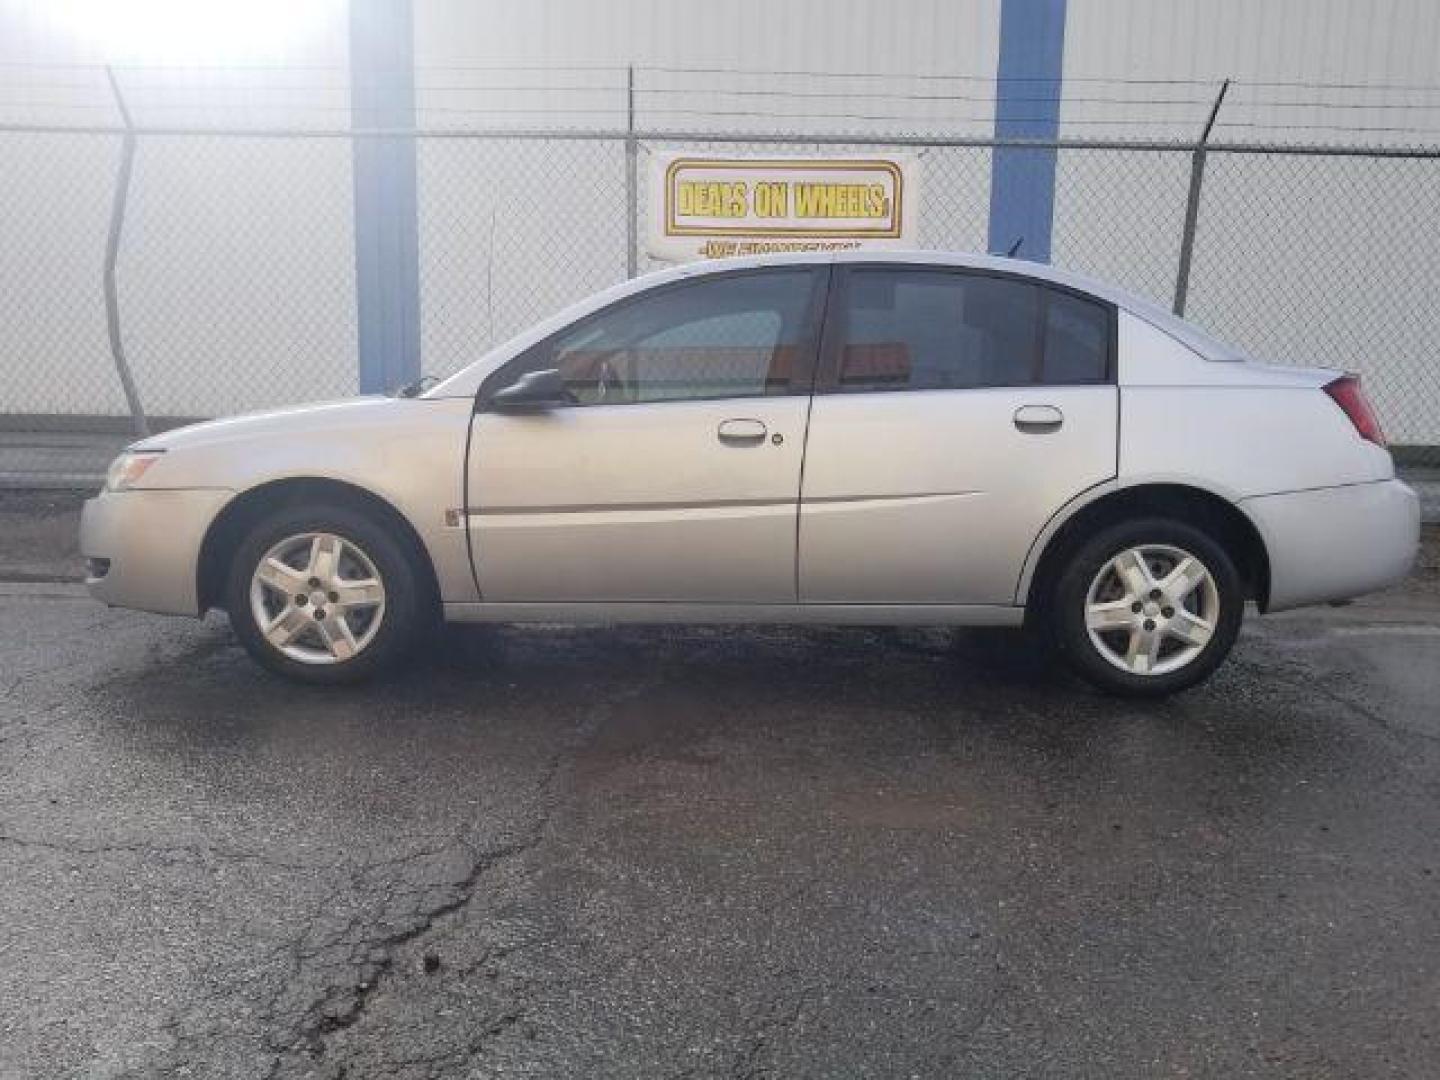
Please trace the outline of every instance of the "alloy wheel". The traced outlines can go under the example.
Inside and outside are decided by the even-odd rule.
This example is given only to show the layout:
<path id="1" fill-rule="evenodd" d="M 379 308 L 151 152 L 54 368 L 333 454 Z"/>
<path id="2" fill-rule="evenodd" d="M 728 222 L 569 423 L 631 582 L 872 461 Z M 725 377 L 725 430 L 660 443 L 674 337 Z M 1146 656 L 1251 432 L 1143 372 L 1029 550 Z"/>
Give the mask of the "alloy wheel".
<path id="1" fill-rule="evenodd" d="M 1216 631 L 1220 617 L 1220 594 L 1214 575 L 1197 557 L 1173 545 L 1151 544 L 1125 548 L 1104 564 L 1094 578 L 1085 599 L 1085 625 L 1091 643 L 1105 660 L 1122 671 L 1141 676 L 1160 675 L 1182 669 L 1200 656 Z"/>
<path id="2" fill-rule="evenodd" d="M 290 536 L 273 545 L 259 561 L 251 577 L 250 602 L 255 622 L 265 640 L 284 656 L 304 664 L 333 664 L 351 660 L 374 640 L 385 614 L 385 588 L 374 562 L 357 544 L 334 533 L 310 532 Z"/>

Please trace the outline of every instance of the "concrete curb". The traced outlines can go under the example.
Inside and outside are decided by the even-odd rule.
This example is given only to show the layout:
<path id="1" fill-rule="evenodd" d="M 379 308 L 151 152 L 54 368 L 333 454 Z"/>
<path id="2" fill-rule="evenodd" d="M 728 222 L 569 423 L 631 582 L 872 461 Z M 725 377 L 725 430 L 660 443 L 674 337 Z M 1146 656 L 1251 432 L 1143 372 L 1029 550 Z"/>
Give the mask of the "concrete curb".
<path id="1" fill-rule="evenodd" d="M 84 584 L 77 582 L 34 582 L 12 581 L 0 579 L 0 598 L 60 599 L 67 600 L 89 600 L 90 596 Z"/>
<path id="2" fill-rule="evenodd" d="M 1416 490 L 1420 498 L 1422 521 L 1428 524 L 1440 524 L 1440 470 L 1432 469 L 1400 469 L 1398 474 Z"/>
<path id="3" fill-rule="evenodd" d="M 104 480 L 103 475 L 94 475 L 86 473 L 32 473 L 0 472 L 0 490 L 55 490 L 98 491 Z"/>

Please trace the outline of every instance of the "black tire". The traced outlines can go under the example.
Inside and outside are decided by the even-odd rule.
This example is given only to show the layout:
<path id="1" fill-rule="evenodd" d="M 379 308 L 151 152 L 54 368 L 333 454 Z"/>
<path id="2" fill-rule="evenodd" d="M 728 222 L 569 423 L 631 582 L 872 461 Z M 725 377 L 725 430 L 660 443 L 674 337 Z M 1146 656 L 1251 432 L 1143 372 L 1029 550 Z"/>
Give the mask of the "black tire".
<path id="1" fill-rule="evenodd" d="M 329 685 L 359 682 L 377 675 L 403 659 L 421 635 L 430 620 L 431 599 L 423 577 L 406 545 L 391 528 L 356 508 L 340 505 L 285 506 L 257 522 L 239 542 L 226 579 L 226 608 L 235 633 L 251 657 L 267 669 L 297 681 Z M 308 533 L 330 533 L 353 545 L 371 561 L 384 589 L 384 608 L 372 638 L 350 658 L 326 663 L 307 663 L 287 655 L 267 640 L 251 607 L 251 580 L 261 561 L 278 543 Z"/>
<path id="2" fill-rule="evenodd" d="M 1210 676 L 1227 656 L 1237 637 L 1243 617 L 1244 591 L 1240 576 L 1227 551 L 1209 534 L 1189 524 L 1166 518 L 1128 520 L 1105 528 L 1079 544 L 1064 563 L 1049 599 L 1049 624 L 1057 648 L 1075 672 L 1096 687 L 1113 694 L 1130 697 L 1161 697 L 1194 686 Z M 1215 586 L 1219 608 L 1209 639 L 1190 660 L 1174 670 L 1140 675 L 1111 662 L 1091 638 L 1086 619 L 1087 601 L 1092 584 L 1109 563 L 1128 549 L 1148 546 L 1175 548 L 1198 559 L 1209 572 Z M 1101 633 L 1102 643 L 1129 633 L 1118 629 L 1111 634 Z M 1171 642 L 1168 647 L 1184 648 L 1183 644 Z"/>

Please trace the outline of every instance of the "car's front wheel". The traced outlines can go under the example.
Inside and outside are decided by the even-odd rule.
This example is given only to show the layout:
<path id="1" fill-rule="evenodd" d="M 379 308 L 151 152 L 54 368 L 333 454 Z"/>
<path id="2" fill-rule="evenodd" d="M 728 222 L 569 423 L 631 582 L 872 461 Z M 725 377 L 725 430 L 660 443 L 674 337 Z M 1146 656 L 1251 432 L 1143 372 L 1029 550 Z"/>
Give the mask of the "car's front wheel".
<path id="1" fill-rule="evenodd" d="M 1104 690 L 1131 696 L 1159 696 L 1193 686 L 1208 677 L 1230 652 L 1243 618 L 1244 590 L 1240 577 L 1227 551 L 1208 534 L 1183 522 L 1158 518 L 1118 523 L 1096 533 L 1075 550 L 1060 573 L 1051 602 L 1052 627 L 1062 652 L 1079 675 Z"/>
<path id="2" fill-rule="evenodd" d="M 227 585 L 227 608 L 237 636 L 254 659 L 271 670 L 299 680 L 318 683 L 354 682 L 372 675 L 400 659 L 416 637 L 423 613 L 421 580 L 407 551 L 386 528 L 358 510 L 343 506 L 282 508 L 255 524 L 238 545 Z"/>

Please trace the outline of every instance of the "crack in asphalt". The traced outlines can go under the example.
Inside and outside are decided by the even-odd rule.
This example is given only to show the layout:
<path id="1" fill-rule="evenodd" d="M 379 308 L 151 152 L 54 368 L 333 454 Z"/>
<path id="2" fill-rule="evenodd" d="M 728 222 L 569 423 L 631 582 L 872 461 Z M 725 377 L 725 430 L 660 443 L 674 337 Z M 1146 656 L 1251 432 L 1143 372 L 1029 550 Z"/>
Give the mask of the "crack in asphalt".
<path id="1" fill-rule="evenodd" d="M 1381 712 L 1349 697 L 1330 685 L 1331 680 L 1311 670 L 1301 672 L 1294 670 L 1301 665 L 1294 661 L 1287 661 L 1263 663 L 1241 655 L 1237 652 L 1229 658 L 1230 663 L 1270 677 L 1297 691 L 1316 692 L 1329 701 L 1363 720 L 1376 729 L 1399 739 L 1411 738 L 1432 743 L 1440 743 L 1440 736 L 1393 723 Z"/>
<path id="2" fill-rule="evenodd" d="M 135 841 L 117 841 L 91 842 L 76 840 L 50 841 L 0 832 L 0 844 L 77 856 L 134 855 L 159 858 L 172 858 L 173 862 L 190 861 L 203 864 L 212 861 L 253 862 L 277 869 L 296 871 L 311 871 L 342 868 L 342 863 L 299 862 L 277 859 L 255 852 L 198 843 L 168 845 Z"/>
<path id="3" fill-rule="evenodd" d="M 513 1028 L 527 1017 L 529 1011 L 524 1008 L 515 1008 L 501 1013 L 488 1023 L 477 1036 L 467 1040 L 459 1047 L 437 1053 L 406 1057 L 385 1058 L 382 1063 L 387 1072 L 409 1069 L 424 1068 L 432 1079 L 443 1075 L 439 1070 L 447 1066 L 459 1066 L 481 1055 L 492 1042 Z"/>
<path id="4" fill-rule="evenodd" d="M 1257 823 L 1243 855 L 1270 853 L 1293 833 L 1288 804 L 1245 787 L 1295 763 L 1345 762 L 1358 746 L 1388 768 L 1382 794 L 1402 810 L 1424 809 L 1409 788 L 1430 754 L 1382 691 L 1373 716 L 1362 704 L 1368 670 L 1284 662 L 1263 638 L 1217 695 L 1148 712 L 966 676 L 967 710 L 947 707 L 961 683 L 942 666 L 954 651 L 966 668 L 994 675 L 985 643 L 952 649 L 940 635 L 877 634 L 846 642 L 804 687 L 776 685 L 794 657 L 814 663 L 811 642 L 767 644 L 754 685 L 731 697 L 723 681 L 756 657 L 699 634 L 650 654 L 647 639 L 574 640 L 584 657 L 534 663 L 527 638 L 513 649 L 514 681 L 469 675 L 435 692 L 418 679 L 361 707 L 342 701 L 330 718 L 338 741 L 362 731 L 357 714 L 380 733 L 321 796 L 273 814 L 241 815 L 292 790 L 226 773 L 222 799 L 238 793 L 234 819 L 210 813 L 211 763 L 230 764 L 251 747 L 231 730 L 221 741 L 158 743 L 187 768 L 188 801 L 142 803 L 149 818 L 102 800 L 80 816 L 38 814 L 22 798 L 53 791 L 23 772 L 19 816 L 0 824 L 0 859 L 36 876 L 21 895 L 46 917 L 14 934 L 39 940 L 77 970 L 59 936 L 80 924 L 44 913 L 45 887 L 72 874 L 84 915 L 100 921 L 112 903 L 138 912 L 123 934 L 92 928 L 108 954 L 103 994 L 59 974 L 50 999 L 101 1006 L 58 1050 L 35 1036 L 29 1061 L 54 1051 L 49 1068 L 144 1077 L 186 1074 L 422 1080 L 504 1072 L 604 1072 L 748 1077 L 863 1071 L 915 1044 L 946 1073 L 963 1043 L 993 1044 L 1014 1018 L 1038 1015 L 1053 977 L 1105 971 L 1038 960 L 1023 935 L 1047 942 L 1044 921 L 1092 913 L 1102 928 L 1098 946 L 1173 940 L 1161 919 L 1106 936 L 1109 920 L 1155 906 L 1162 878 L 1131 871 L 1161 842 L 1171 871 L 1213 870 L 1214 856 L 1179 853 L 1158 829 L 1121 848 L 1060 901 L 1038 883 L 1049 858 L 1068 868 L 1068 813 L 1112 810 L 1118 797 L 1157 795 L 1144 771 L 1169 768 L 1186 753 L 1175 787 L 1223 804 L 1228 829 L 1246 808 Z M 83 736 L 87 710 L 105 734 L 133 741 L 153 698 L 143 685 L 175 658 L 162 646 L 125 665 L 125 694 L 96 695 L 86 666 L 37 755 Z M 1217 724 L 1256 695 L 1261 718 L 1313 715 L 1282 730 L 1242 785 L 1212 779 L 1249 736 L 1176 739 L 1185 722 Z M 937 897 L 971 910 L 999 892 L 1052 905 L 1008 919 L 1008 934 L 958 952 L 944 933 L 974 922 L 930 910 Z M 850 814 L 852 789 L 886 803 L 882 784 L 919 799 L 969 800 L 964 822 Z M 693 845 L 713 842 L 732 859 L 715 903 L 671 920 L 657 901 L 684 903 L 722 864 L 695 867 Z M 1413 942 L 1428 927 L 1414 911 L 1409 877 L 1396 886 L 1378 858 L 1381 912 Z M 861 905 L 894 899 L 875 875 L 891 847 L 917 883 L 915 903 L 886 906 L 874 931 Z M 389 774 L 385 756 L 418 738 L 390 721 L 434 708 L 437 746 Z M 453 798 L 407 802 L 394 786 L 443 754 Z M 1042 814 L 985 786 L 998 775 L 1064 787 Z M 1283 854 L 1282 870 L 1221 878 L 1254 893 L 1311 873 L 1312 852 Z M 781 828 L 808 830 L 834 857 L 772 863 Z M 149 1005 L 128 980 L 152 956 L 176 965 L 176 981 Z M 941 869 L 979 866 L 980 844 L 1006 845 L 972 892 L 939 880 Z M 30 701 L 29 722 L 47 699 L 39 686 L 0 682 L 0 718 Z M 1079 747 L 1085 721 L 1102 714 L 1120 749 Z M 149 798 L 174 796 L 167 777 L 144 771 L 128 779 Z M 496 779 L 499 797 L 475 796 L 468 752 Z M 165 701 L 180 716 L 214 706 L 216 690 Z M 870 691 L 861 678 L 878 656 L 904 665 Z M 246 765 L 270 769 L 294 744 L 273 740 Z M 752 830 L 745 816 L 768 799 L 782 816 Z M 737 772 L 764 751 L 755 787 L 738 787 Z M 813 802 L 781 794 L 808 775 L 819 793 Z M 107 993 L 130 1002 L 108 1037 Z M 106 737 L 94 754 L 121 755 L 134 747 Z M 1431 858 L 1433 833 L 1411 842 L 1415 859 Z M 488 712 L 515 708 L 493 738 Z M 777 713 L 736 719 L 757 699 Z M 857 943 L 825 938 L 829 920 Z M 1404 946 L 1391 944 L 1389 962 L 1404 968 Z M 1424 970 L 1401 971 L 1423 993 Z M 99 774 L 76 770 L 72 791 Z M 912 966 L 930 981 L 906 983 Z M 1195 959 L 1176 951 L 1175 971 Z"/>
<path id="5" fill-rule="evenodd" d="M 1428 742 L 1440 742 L 1440 735 L 1433 734 L 1394 724 L 1378 711 L 1352 699 L 1329 686 L 1323 678 L 1310 683 L 1308 688 L 1317 691 L 1329 700 L 1391 735 L 1403 738 L 1409 737 Z"/>
<path id="6" fill-rule="evenodd" d="M 353 974 L 348 983 L 327 985 L 323 994 L 303 1011 L 290 1044 L 280 1049 L 268 1075 L 278 1076 L 285 1063 L 285 1055 L 299 1050 L 314 1058 L 324 1057 L 327 1037 L 357 1024 L 385 975 L 393 968 L 393 952 L 428 933 L 438 920 L 463 908 L 472 900 L 476 886 L 484 874 L 501 862 L 522 855 L 537 843 L 539 837 L 477 853 L 472 851 L 470 867 L 461 878 L 440 887 L 451 895 L 431 906 L 421 906 L 411 913 L 411 923 L 371 937 L 362 933 L 352 939 L 350 934 L 358 929 L 359 920 L 354 917 L 338 936 L 309 950 L 296 950 L 296 975 L 306 960 L 319 958 L 333 945 L 348 944 L 351 953 L 346 960 Z M 321 914 L 333 899 L 333 892 L 321 905 Z"/>
<path id="7" fill-rule="evenodd" d="M 755 1032 L 748 1045 L 739 1052 L 729 1071 L 734 1080 L 754 1080 L 771 1072 L 759 1060 L 777 1036 L 794 1028 L 799 1022 L 808 1001 L 817 991 L 815 987 L 806 985 L 799 990 L 782 1010 L 783 998 L 772 999 L 767 1008 L 754 1012 L 747 1027 Z"/>
<path id="8" fill-rule="evenodd" d="M 338 904 L 340 889 L 333 890 L 321 900 L 294 949 L 289 983 L 278 988 L 262 1014 L 279 1027 L 288 988 L 303 977 L 307 960 L 348 972 L 348 978 L 329 978 L 302 1008 L 283 1039 L 269 1042 L 273 1057 L 266 1080 L 280 1078 L 298 1054 L 312 1063 L 330 1057 L 330 1038 L 361 1023 L 385 978 L 394 970 L 394 953 L 431 933 L 447 918 L 460 915 L 474 899 L 479 882 L 498 865 L 524 856 L 547 841 L 561 796 L 556 790 L 567 763 L 571 768 L 621 704 L 647 693 L 664 677 L 658 671 L 647 679 L 587 711 L 563 745 L 549 758 L 534 788 L 541 794 L 539 815 L 527 838 L 479 852 L 459 839 L 446 848 L 416 853 L 380 865 L 389 869 L 443 855 L 457 848 L 470 852 L 469 866 L 461 876 L 439 886 L 443 896 L 434 903 L 417 905 L 394 929 L 376 934 L 364 931 L 362 915 L 354 914 L 341 930 L 306 949 L 310 934 Z M 502 1011 L 476 1038 L 446 1052 L 415 1059 L 389 1060 L 389 1067 L 459 1065 L 479 1055 L 494 1039 L 520 1022 L 528 1012 L 522 1004 Z M 389 901 L 411 884 L 402 878 L 381 894 Z M 352 888 L 374 867 L 361 867 L 349 877 Z M 346 954 L 330 966 L 323 963 L 326 953 L 343 949 Z"/>

